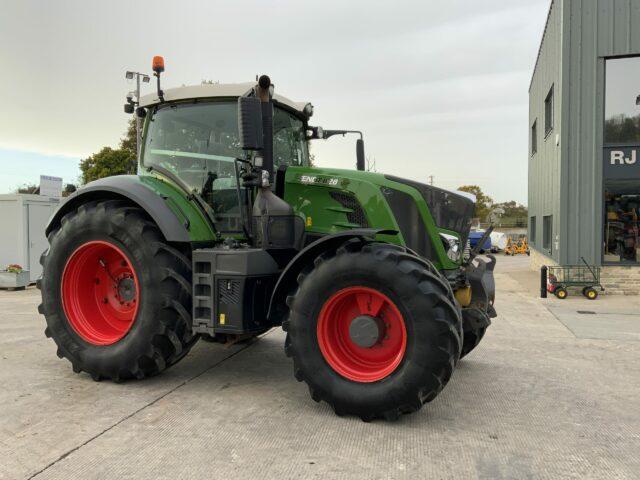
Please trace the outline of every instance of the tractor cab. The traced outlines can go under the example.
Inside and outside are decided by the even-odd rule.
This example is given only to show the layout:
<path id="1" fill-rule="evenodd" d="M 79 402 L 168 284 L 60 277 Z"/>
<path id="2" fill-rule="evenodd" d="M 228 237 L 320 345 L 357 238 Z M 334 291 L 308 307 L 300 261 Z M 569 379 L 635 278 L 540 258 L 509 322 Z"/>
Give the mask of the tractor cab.
<path id="1" fill-rule="evenodd" d="M 239 169 L 246 167 L 246 163 L 238 165 L 238 159 L 252 161 L 251 153 L 242 149 L 238 128 L 238 98 L 250 91 L 255 84 L 209 84 L 165 90 L 162 102 L 156 93 L 142 98 L 140 104 L 146 118 L 143 133 L 140 166 L 142 174 L 151 171 L 159 172 L 183 184 L 190 192 L 203 198 L 213 212 L 216 226 L 219 232 L 226 234 L 243 233 L 241 210 L 248 208 L 245 187 L 238 178 Z M 273 168 L 276 172 L 281 167 L 295 166 L 306 167 L 310 166 L 307 133 L 307 122 L 312 110 L 309 104 L 297 103 L 276 95 L 273 100 Z M 242 190 L 238 196 L 238 187 Z"/>

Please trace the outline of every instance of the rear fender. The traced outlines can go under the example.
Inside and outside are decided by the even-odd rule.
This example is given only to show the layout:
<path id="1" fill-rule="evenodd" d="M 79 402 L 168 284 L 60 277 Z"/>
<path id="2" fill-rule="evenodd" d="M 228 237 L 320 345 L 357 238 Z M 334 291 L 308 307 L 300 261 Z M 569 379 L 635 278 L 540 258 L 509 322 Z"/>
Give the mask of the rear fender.
<path id="1" fill-rule="evenodd" d="M 186 215 L 181 220 L 168 205 L 166 199 L 140 182 L 138 177 L 133 175 L 121 175 L 108 177 L 89 183 L 70 196 L 65 201 L 50 219 L 45 231 L 46 235 L 59 226 L 62 219 L 67 213 L 77 208 L 82 204 L 89 201 L 111 199 L 125 199 L 140 207 L 151 217 L 163 234 L 168 242 L 189 242 L 189 221 Z"/>

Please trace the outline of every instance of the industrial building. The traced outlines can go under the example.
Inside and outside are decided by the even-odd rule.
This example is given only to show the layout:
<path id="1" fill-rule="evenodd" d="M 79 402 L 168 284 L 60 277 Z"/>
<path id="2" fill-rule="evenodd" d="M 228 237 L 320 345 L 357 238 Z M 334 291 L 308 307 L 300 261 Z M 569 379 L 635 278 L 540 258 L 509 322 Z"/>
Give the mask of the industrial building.
<path id="1" fill-rule="evenodd" d="M 551 3 L 529 90 L 529 122 L 528 179 L 529 235 L 532 267 L 557 264 L 565 265 L 580 264 L 583 257 L 589 264 L 602 266 L 603 282 L 609 293 L 640 294 L 640 238 L 639 233 L 640 193 L 640 107 L 637 102 L 640 91 L 640 0 L 555 0 Z"/>

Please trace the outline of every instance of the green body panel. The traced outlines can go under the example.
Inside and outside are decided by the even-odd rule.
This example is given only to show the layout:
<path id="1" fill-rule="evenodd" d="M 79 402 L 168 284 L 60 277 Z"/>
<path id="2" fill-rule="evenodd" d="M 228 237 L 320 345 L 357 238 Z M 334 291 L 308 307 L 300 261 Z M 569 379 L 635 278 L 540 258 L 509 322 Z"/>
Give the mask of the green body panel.
<path id="1" fill-rule="evenodd" d="M 209 242 L 216 239 L 215 234 L 200 208 L 187 198 L 187 194 L 179 187 L 169 180 L 157 173 L 150 173 L 145 170 L 141 170 L 138 177 L 141 183 L 165 199 L 166 203 L 183 224 L 187 221 L 189 225 L 188 232 L 191 242 Z"/>
<path id="2" fill-rule="evenodd" d="M 294 211 L 306 217 L 306 232 L 319 235 L 336 233 L 362 226 L 349 223 L 347 213 L 351 212 L 331 197 L 330 192 L 336 190 L 353 194 L 362 206 L 370 227 L 400 231 L 395 219 L 381 191 L 382 186 L 401 191 L 411 196 L 416 204 L 426 227 L 437 258 L 430 259 L 438 269 L 454 269 L 460 266 L 448 258 L 438 233 L 443 232 L 451 235 L 460 236 L 455 232 L 438 228 L 435 223 L 421 194 L 413 187 L 389 180 L 383 174 L 353 170 L 307 167 L 290 167 L 286 169 L 285 182 L 285 200 L 292 205 Z M 402 233 L 395 235 L 380 235 L 378 240 L 405 246 Z"/>
<path id="3" fill-rule="evenodd" d="M 457 263 L 449 259 L 439 236 L 439 232 L 459 237 L 459 233 L 437 227 L 421 194 L 413 187 L 387 179 L 383 174 L 354 170 L 291 166 L 286 169 L 284 200 L 291 204 L 297 214 L 304 216 L 306 223 L 306 231 L 311 234 L 325 235 L 363 227 L 348 222 L 347 215 L 350 211 L 330 196 L 332 189 L 353 194 L 362 206 L 368 221 L 369 227 L 399 231 L 398 235 L 379 235 L 377 240 L 404 246 L 405 242 L 394 216 L 381 191 L 382 186 L 401 191 L 411 196 L 415 202 L 425 224 L 436 258 L 430 259 L 439 270 L 460 268 L 462 258 Z M 154 171 L 150 171 L 141 164 L 138 171 L 141 181 L 159 194 L 170 198 L 168 203 L 180 219 L 187 218 L 190 224 L 189 234 L 192 242 L 214 241 L 219 239 L 201 209 L 186 197 L 189 195 L 169 179 Z M 149 126 L 150 116 L 146 117 L 143 128 L 143 138 Z M 140 157 L 144 159 L 144 141 Z M 236 234 L 222 236 L 243 237 Z"/>

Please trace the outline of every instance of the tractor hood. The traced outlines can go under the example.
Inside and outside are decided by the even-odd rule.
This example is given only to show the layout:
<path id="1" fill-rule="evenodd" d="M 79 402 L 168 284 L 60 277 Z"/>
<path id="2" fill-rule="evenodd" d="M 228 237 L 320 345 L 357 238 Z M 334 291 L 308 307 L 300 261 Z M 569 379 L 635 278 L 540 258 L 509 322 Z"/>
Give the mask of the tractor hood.
<path id="1" fill-rule="evenodd" d="M 385 178 L 392 181 L 410 186 L 418 190 L 427 204 L 434 221 L 439 228 L 450 230 L 459 234 L 461 239 L 466 242 L 470 229 L 472 220 L 474 213 L 476 200 L 474 195 L 463 192 L 455 192 L 425 184 L 385 174 Z"/>

